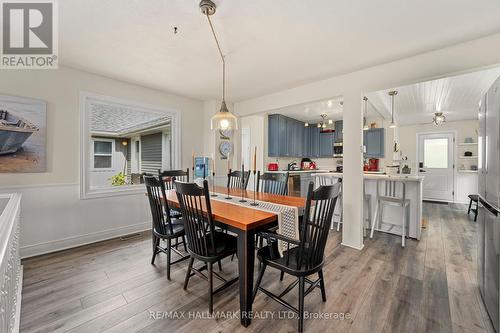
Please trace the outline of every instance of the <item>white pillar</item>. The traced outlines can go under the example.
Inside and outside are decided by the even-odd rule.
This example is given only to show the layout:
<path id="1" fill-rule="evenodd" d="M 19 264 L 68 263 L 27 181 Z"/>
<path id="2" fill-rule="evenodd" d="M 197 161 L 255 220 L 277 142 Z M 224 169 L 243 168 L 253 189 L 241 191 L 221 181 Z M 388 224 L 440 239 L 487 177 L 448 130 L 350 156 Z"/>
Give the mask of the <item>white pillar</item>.
<path id="1" fill-rule="evenodd" d="M 343 121 L 343 214 L 342 245 L 348 246 L 357 249 L 363 249 L 363 155 L 362 151 L 363 139 L 363 132 L 362 130 L 363 118 L 361 99 L 362 101 L 361 91 L 353 90 L 344 92 Z"/>

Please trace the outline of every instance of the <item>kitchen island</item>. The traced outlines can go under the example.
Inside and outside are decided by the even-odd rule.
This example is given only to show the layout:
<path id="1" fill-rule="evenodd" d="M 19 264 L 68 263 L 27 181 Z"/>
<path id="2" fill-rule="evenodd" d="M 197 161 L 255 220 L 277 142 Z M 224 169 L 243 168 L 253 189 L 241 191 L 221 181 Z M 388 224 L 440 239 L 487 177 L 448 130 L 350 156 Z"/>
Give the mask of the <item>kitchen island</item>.
<path id="1" fill-rule="evenodd" d="M 423 199 L 422 192 L 422 186 L 424 177 L 413 175 L 405 175 L 401 174 L 395 175 L 391 175 L 376 173 L 364 173 L 364 186 L 365 194 L 370 195 L 370 203 L 365 209 L 370 209 L 371 223 L 373 223 L 375 215 L 374 216 L 377 202 L 377 181 L 390 180 L 404 182 L 406 185 L 406 198 L 410 200 L 410 213 L 407 231 L 407 236 L 419 240 L 421 236 L 422 220 L 422 205 Z M 377 231 L 386 232 L 401 235 L 401 208 L 392 206 L 384 206 L 380 228 L 376 228 Z M 327 173 L 312 173 L 311 176 L 314 181 L 315 175 L 326 176 L 334 178 L 342 178 L 342 173 L 333 172 Z M 398 186 L 397 191 L 397 195 L 401 197 L 402 187 Z M 341 216 L 340 213 L 335 215 Z M 365 216 L 369 215 L 365 213 Z"/>
<path id="2" fill-rule="evenodd" d="M 307 194 L 309 183 L 314 180 L 311 174 L 329 173 L 329 170 L 322 170 L 318 169 L 312 170 L 313 169 L 307 170 L 303 170 L 300 169 L 296 170 L 269 171 L 266 172 L 273 173 L 282 173 L 289 172 L 288 194 L 292 196 L 296 196 L 307 197 Z"/>

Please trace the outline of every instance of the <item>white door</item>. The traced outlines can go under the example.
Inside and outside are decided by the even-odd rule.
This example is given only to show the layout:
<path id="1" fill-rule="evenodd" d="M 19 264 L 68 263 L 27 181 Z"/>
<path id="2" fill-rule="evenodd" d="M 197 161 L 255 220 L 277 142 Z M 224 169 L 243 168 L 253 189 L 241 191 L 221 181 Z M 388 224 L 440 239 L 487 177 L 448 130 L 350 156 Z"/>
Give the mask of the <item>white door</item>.
<path id="1" fill-rule="evenodd" d="M 445 201 L 454 201 L 454 133 L 446 133 L 418 134 L 418 172 L 420 176 L 424 176 L 423 187 L 423 197 L 428 200 Z"/>
<path id="2" fill-rule="evenodd" d="M 250 128 L 242 128 L 241 131 L 241 144 L 242 162 L 244 165 L 246 170 L 249 170 L 250 166 L 251 146 Z"/>

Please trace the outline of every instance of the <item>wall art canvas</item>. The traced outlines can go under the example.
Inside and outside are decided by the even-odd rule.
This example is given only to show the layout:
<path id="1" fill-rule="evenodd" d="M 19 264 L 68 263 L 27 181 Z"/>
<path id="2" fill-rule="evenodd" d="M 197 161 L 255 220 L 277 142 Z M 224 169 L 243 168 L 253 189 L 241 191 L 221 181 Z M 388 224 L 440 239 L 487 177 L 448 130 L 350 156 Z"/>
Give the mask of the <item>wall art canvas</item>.
<path id="1" fill-rule="evenodd" d="M 31 98 L 18 97 L 14 96 L 0 95 L 0 173 L 34 173 L 46 171 L 46 112 L 47 106 L 45 101 Z"/>

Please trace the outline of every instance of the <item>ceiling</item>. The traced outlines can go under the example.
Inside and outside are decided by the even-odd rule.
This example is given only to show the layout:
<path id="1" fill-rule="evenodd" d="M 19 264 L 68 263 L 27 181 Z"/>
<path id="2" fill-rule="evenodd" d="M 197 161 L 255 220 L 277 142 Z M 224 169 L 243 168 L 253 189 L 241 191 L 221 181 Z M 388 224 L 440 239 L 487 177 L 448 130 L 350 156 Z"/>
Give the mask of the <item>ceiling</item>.
<path id="1" fill-rule="evenodd" d="M 397 0 L 354 0 L 350 1 L 330 0 L 315 0 L 314 4 L 301 0 L 214 0 L 219 7 L 213 19 L 227 62 L 227 99 L 233 102 L 288 88 L 331 76 L 387 62 L 465 41 L 500 32 L 500 0 L 445 0 L 423 1 Z M 198 0 L 67 0 L 59 2 L 59 54 L 60 64 L 202 100 L 220 97 L 221 83 L 221 63 L 206 20 L 198 10 Z M 174 26 L 178 27 L 178 34 L 173 33 Z"/>
<path id="2" fill-rule="evenodd" d="M 402 125 L 431 123 L 434 112 L 443 112 L 448 121 L 452 121 L 472 119 L 478 119 L 478 104 L 481 98 L 500 75 L 500 67 L 487 70 L 423 82 L 379 91 L 367 94 L 370 105 L 387 119 L 391 119 L 391 101 L 388 92 L 396 89 L 398 93 L 395 97 L 395 117 L 397 122 Z"/>
<path id="3" fill-rule="evenodd" d="M 343 109 L 341 104 L 342 100 L 341 96 L 327 100 L 291 106 L 273 110 L 266 113 L 271 114 L 284 114 L 289 117 L 306 122 L 313 123 L 317 123 L 321 121 L 321 114 L 325 114 L 329 117 L 326 119 L 337 120 L 341 120 L 343 116 L 342 115 Z"/>

